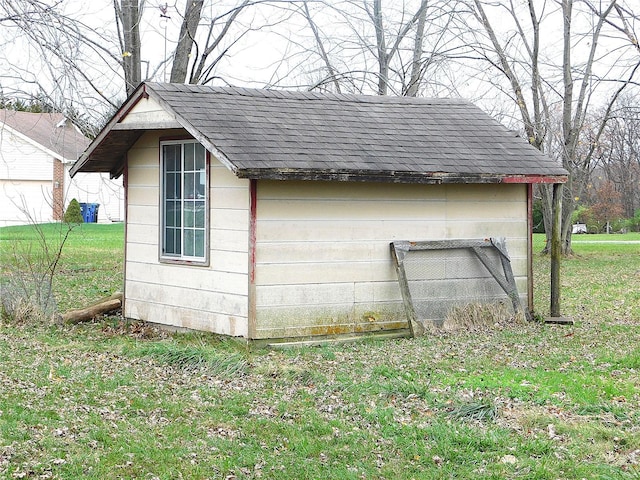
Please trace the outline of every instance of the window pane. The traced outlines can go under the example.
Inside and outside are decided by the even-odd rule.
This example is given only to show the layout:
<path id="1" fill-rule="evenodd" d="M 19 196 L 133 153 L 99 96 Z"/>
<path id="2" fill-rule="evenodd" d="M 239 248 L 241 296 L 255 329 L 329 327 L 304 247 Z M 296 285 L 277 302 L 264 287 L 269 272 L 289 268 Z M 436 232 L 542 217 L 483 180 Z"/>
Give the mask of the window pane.
<path id="1" fill-rule="evenodd" d="M 194 144 L 184 144 L 184 154 L 185 162 L 184 171 L 192 171 L 195 169 L 194 166 L 195 159 L 194 158 Z"/>
<path id="2" fill-rule="evenodd" d="M 205 196 L 206 182 L 206 173 L 205 171 L 201 171 L 197 173 L 196 188 L 197 192 L 196 198 L 204 198 Z"/>
<path id="3" fill-rule="evenodd" d="M 201 171 L 205 170 L 206 158 L 206 152 L 204 148 L 201 144 L 197 144 L 195 147 L 196 170 L 200 170 Z"/>
<path id="4" fill-rule="evenodd" d="M 174 253 L 173 238 L 173 233 L 171 229 L 167 228 L 165 230 L 164 247 L 164 251 L 167 255 L 168 254 Z"/>
<path id="5" fill-rule="evenodd" d="M 206 152 L 203 146 L 198 143 L 195 148 L 195 169 L 198 173 L 195 186 L 197 194 L 197 198 L 205 198 L 206 178 Z"/>
<path id="6" fill-rule="evenodd" d="M 175 245 L 174 248 L 175 252 L 173 252 L 177 255 L 180 255 L 182 251 L 181 240 L 181 230 L 177 228 L 177 229 L 174 230 L 174 240 L 173 240 Z"/>
<path id="7" fill-rule="evenodd" d="M 170 172 L 178 171 L 180 163 L 180 145 L 165 145 L 163 148 L 163 154 L 165 169 L 165 171 Z"/>
<path id="8" fill-rule="evenodd" d="M 165 232 L 165 253 L 173 255 L 180 254 L 180 246 L 179 242 L 180 238 L 180 230 L 173 228 L 168 228 Z"/>
<path id="9" fill-rule="evenodd" d="M 187 256 L 194 256 L 195 251 L 194 250 L 194 231 L 190 229 L 184 229 L 184 254 Z"/>
<path id="10" fill-rule="evenodd" d="M 205 228 L 205 213 L 206 215 L 205 206 L 205 201 L 199 201 L 194 203 L 195 207 L 195 221 L 194 226 L 200 228 Z"/>
<path id="11" fill-rule="evenodd" d="M 190 199 L 195 198 L 195 173 L 186 173 L 184 176 L 184 198 Z"/>
<path id="12" fill-rule="evenodd" d="M 194 227 L 195 223 L 195 203 L 191 201 L 185 201 L 184 204 L 184 213 L 183 211 L 184 225 L 186 227 Z"/>
<path id="13" fill-rule="evenodd" d="M 175 194 L 174 198 L 178 199 L 183 197 L 182 196 L 182 179 L 179 171 L 174 177 L 174 188 Z"/>
<path id="14" fill-rule="evenodd" d="M 205 230 L 196 230 L 195 235 L 195 256 L 201 257 L 205 257 Z"/>
<path id="15" fill-rule="evenodd" d="M 175 213 L 174 202 L 170 201 L 166 201 L 165 204 L 165 225 L 168 227 L 176 226 L 175 223 Z"/>
<path id="16" fill-rule="evenodd" d="M 176 180 L 176 175 L 173 173 L 167 173 L 165 176 L 165 198 L 170 199 L 176 198 L 176 190 L 175 186 Z"/>

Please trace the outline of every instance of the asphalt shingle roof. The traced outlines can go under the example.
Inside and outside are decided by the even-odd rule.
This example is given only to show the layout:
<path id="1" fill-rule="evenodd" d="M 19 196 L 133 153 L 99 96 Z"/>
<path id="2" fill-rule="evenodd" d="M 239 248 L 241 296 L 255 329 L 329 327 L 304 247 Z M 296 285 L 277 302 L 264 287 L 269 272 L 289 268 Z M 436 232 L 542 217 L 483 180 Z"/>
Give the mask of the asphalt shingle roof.
<path id="1" fill-rule="evenodd" d="M 91 142 L 70 123 L 62 113 L 35 113 L 7 110 L 0 110 L 0 129 L 3 123 L 43 147 L 53 152 L 65 161 L 75 161 Z"/>
<path id="2" fill-rule="evenodd" d="M 460 181 L 488 181 L 507 176 L 566 176 L 567 172 L 553 160 L 540 152 L 471 103 L 458 99 L 439 99 L 346 95 L 174 84 L 148 83 L 141 88 L 162 105 L 195 137 L 217 154 L 224 156 L 223 161 L 241 178 L 290 178 L 356 180 L 381 180 L 419 182 L 435 176 L 454 177 Z M 91 164 L 93 147 L 80 160 Z M 76 169 L 91 168 L 76 164 Z"/>

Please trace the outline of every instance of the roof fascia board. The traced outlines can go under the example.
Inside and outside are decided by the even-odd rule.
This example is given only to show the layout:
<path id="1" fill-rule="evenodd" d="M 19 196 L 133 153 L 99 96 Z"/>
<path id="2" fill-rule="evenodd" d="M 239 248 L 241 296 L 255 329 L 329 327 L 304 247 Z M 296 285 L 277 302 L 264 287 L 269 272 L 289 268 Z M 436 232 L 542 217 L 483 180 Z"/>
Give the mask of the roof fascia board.
<path id="1" fill-rule="evenodd" d="M 70 160 L 48 148 L 44 146 L 27 135 L 24 134 L 13 128 L 5 123 L 1 122 L 2 126 L 0 129 L 8 130 L 11 134 L 16 136 L 49 155 L 62 162 L 65 163 Z"/>
<path id="2" fill-rule="evenodd" d="M 174 109 L 162 98 L 161 94 L 153 90 L 153 89 L 150 85 L 147 89 L 147 94 L 162 106 L 162 107 L 174 117 L 181 127 L 185 129 L 190 134 L 210 152 L 216 157 L 216 159 L 236 175 L 238 175 L 239 170 L 237 166 L 230 161 L 223 152 L 218 149 L 202 132 L 186 119 L 174 111 Z"/>
<path id="3" fill-rule="evenodd" d="M 568 175 L 505 175 L 502 180 L 502 183 L 516 183 L 539 184 L 547 184 L 566 183 L 568 179 Z"/>
<path id="4" fill-rule="evenodd" d="M 563 183 L 567 182 L 567 176 L 561 175 L 476 175 L 450 174 L 438 172 L 430 173 L 408 172 L 393 172 L 358 170 L 333 171 L 307 170 L 259 169 L 243 169 L 237 171 L 237 176 L 241 178 L 271 180 L 306 180 L 339 181 L 431 184 L 495 184 L 499 183 L 516 184 L 550 183 Z"/>

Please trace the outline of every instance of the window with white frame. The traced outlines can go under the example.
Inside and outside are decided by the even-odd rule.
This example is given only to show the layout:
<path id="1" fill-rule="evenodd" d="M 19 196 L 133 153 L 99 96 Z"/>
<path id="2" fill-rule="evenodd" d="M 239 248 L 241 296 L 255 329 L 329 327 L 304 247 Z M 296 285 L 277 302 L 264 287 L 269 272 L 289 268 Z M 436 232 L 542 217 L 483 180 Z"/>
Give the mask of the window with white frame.
<path id="1" fill-rule="evenodd" d="M 207 157 L 205 148 L 194 140 L 182 140 L 178 141 L 164 141 L 160 143 L 161 157 L 161 217 L 162 221 L 161 244 L 161 258 L 168 260 L 199 262 L 206 263 L 208 259 L 208 247 L 207 228 L 208 192 Z"/>

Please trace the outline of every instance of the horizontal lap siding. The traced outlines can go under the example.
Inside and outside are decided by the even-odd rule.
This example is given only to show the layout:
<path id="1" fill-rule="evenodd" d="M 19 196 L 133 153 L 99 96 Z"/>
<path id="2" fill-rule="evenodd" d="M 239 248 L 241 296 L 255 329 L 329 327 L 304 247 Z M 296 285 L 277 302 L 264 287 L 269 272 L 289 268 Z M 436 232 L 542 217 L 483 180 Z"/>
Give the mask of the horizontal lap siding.
<path id="1" fill-rule="evenodd" d="M 450 238 L 484 238 L 490 236 L 505 236 L 521 296 L 526 299 L 527 218 L 526 185 L 398 185 L 315 182 L 277 182 L 259 181 L 257 189 L 256 258 L 256 338 L 271 338 L 358 332 L 406 327 L 406 323 L 396 274 L 390 253 L 389 243 L 396 240 L 436 240 Z"/>
<path id="2" fill-rule="evenodd" d="M 17 181 L 0 179 L 0 227 L 16 225 L 26 225 L 32 223 L 49 222 L 53 221 L 51 204 L 53 195 L 51 182 L 22 180 Z"/>
<path id="3" fill-rule="evenodd" d="M 53 159 L 51 155 L 0 125 L 0 226 L 23 225 L 32 222 L 49 222 L 53 220 L 52 202 L 53 190 Z"/>
<path id="4" fill-rule="evenodd" d="M 24 139 L 21 135 L 12 133 L 2 125 L 0 125 L 0 179 L 7 180 L 18 181 L 22 180 L 33 181 L 38 180 L 51 182 L 53 178 L 53 155 L 43 149 Z"/>
<path id="5" fill-rule="evenodd" d="M 203 267 L 159 262 L 160 217 L 159 212 L 159 143 L 161 135 L 157 133 L 146 133 L 128 153 L 128 190 L 125 307 L 125 316 L 167 325 L 208 331 L 235 336 L 248 336 L 248 244 L 249 200 L 248 181 L 238 179 L 212 157 L 210 167 L 210 265 Z M 162 137 L 175 137 L 185 132 L 179 131 L 162 131 Z"/>

